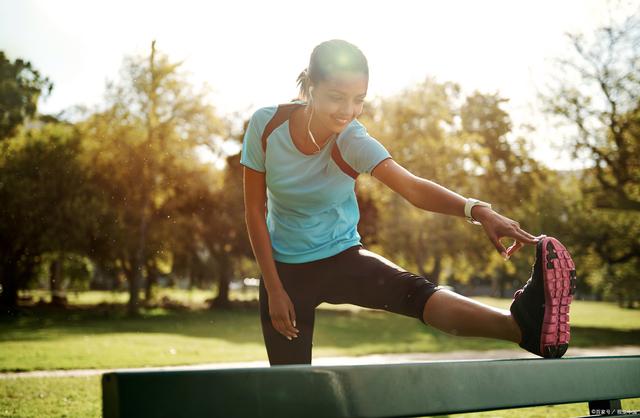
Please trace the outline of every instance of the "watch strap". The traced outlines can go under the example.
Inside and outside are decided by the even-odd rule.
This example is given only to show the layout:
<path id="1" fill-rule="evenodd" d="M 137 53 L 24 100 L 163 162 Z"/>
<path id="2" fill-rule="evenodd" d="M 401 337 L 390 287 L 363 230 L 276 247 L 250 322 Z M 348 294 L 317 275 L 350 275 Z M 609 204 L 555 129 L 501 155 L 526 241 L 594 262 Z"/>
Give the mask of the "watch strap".
<path id="1" fill-rule="evenodd" d="M 472 217 L 471 212 L 472 208 L 477 205 L 487 207 L 491 209 L 491 204 L 472 198 L 467 198 L 465 204 L 464 211 L 467 222 L 477 225 L 481 225 L 481 223 L 476 220 Z"/>

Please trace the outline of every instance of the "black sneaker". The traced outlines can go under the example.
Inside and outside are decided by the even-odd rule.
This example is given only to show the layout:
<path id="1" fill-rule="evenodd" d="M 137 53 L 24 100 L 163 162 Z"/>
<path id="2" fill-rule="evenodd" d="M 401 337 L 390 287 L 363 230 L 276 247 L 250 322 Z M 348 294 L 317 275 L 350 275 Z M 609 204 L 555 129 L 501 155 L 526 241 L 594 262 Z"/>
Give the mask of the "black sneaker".
<path id="1" fill-rule="evenodd" d="M 536 257 L 531 276 L 523 287 L 515 292 L 510 310 L 514 318 L 520 327 L 522 334 L 522 340 L 518 345 L 531 353 L 547 358 L 561 358 L 567 350 L 570 338 L 569 313 L 570 304 L 576 287 L 575 265 L 568 251 L 555 237 L 543 237 L 536 245 Z"/>

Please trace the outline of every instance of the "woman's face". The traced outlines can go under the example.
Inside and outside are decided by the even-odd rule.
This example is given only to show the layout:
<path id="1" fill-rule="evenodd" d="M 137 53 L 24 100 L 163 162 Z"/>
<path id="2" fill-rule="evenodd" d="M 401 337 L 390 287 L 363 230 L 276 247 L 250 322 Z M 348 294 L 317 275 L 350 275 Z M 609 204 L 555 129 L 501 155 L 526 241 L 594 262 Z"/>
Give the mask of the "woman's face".
<path id="1" fill-rule="evenodd" d="M 367 75 L 361 73 L 347 72 L 342 72 L 313 86 L 312 99 L 314 114 L 314 119 L 317 117 L 323 125 L 332 131 L 338 133 L 344 129 L 351 121 L 359 116 L 362 112 L 365 98 L 368 86 L 368 79 Z"/>

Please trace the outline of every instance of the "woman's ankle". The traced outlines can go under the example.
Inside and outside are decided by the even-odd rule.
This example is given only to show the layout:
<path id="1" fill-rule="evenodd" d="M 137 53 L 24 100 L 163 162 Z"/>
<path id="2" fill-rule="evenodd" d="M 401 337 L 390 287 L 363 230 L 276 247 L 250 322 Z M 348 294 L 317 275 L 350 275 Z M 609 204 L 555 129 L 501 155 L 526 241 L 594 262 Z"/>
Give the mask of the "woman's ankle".
<path id="1" fill-rule="evenodd" d="M 508 316 L 508 320 L 509 326 L 512 330 L 511 334 L 513 338 L 510 340 L 519 345 L 522 341 L 522 333 L 520 327 L 512 314 Z"/>

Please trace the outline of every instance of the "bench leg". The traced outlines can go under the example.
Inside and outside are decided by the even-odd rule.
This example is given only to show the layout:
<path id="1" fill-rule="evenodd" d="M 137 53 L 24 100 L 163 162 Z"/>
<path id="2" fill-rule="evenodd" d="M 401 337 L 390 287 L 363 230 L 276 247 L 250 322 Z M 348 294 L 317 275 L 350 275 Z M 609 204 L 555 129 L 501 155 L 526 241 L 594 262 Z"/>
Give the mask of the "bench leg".
<path id="1" fill-rule="evenodd" d="M 590 415 L 616 415 L 618 411 L 622 409 L 621 403 L 621 399 L 615 399 L 611 400 L 605 400 L 589 401 L 589 411 Z M 607 410 L 611 411 L 607 414 Z"/>

